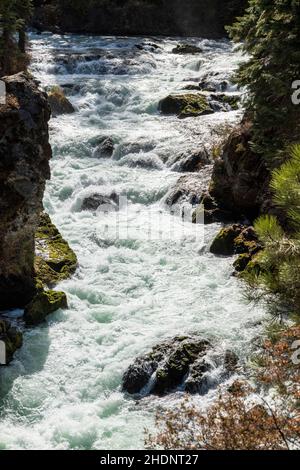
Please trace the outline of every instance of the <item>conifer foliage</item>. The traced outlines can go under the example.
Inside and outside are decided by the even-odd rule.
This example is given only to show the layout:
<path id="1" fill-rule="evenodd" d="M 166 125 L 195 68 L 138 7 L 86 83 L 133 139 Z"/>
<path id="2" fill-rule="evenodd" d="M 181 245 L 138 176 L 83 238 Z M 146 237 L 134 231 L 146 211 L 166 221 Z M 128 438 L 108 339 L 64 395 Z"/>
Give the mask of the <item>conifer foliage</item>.
<path id="1" fill-rule="evenodd" d="M 269 165 L 274 168 L 283 160 L 286 145 L 298 142 L 300 126 L 300 106 L 293 103 L 291 97 L 293 93 L 292 85 L 295 81 L 300 80 L 300 0 L 250 0 L 248 9 L 243 17 L 239 18 L 235 24 L 228 29 L 233 40 L 237 42 L 242 42 L 241 50 L 250 56 L 249 60 L 240 66 L 236 79 L 239 85 L 248 89 L 248 99 L 246 105 L 248 118 L 253 122 L 254 128 L 253 142 L 255 151 L 264 155 Z"/>
<path id="2" fill-rule="evenodd" d="M 255 229 L 265 248 L 258 256 L 256 260 L 260 269 L 251 269 L 245 276 L 253 287 L 259 287 L 262 298 L 275 301 L 269 305 L 276 306 L 280 310 L 282 306 L 287 307 L 289 312 L 300 316 L 300 310 L 300 188 L 300 145 L 295 145 L 290 152 L 290 159 L 283 164 L 280 168 L 274 171 L 271 186 L 274 192 L 274 199 L 276 203 L 285 213 L 287 217 L 287 226 L 284 230 L 275 216 L 267 215 L 260 217 L 255 224 Z"/>
<path id="3" fill-rule="evenodd" d="M 25 30 L 32 13 L 32 0 L 0 0 L 0 75 L 15 73 L 21 70 L 25 67 L 27 59 L 25 54 L 26 40 L 26 35 Z M 16 32 L 17 34 L 17 41 L 16 38 Z"/>

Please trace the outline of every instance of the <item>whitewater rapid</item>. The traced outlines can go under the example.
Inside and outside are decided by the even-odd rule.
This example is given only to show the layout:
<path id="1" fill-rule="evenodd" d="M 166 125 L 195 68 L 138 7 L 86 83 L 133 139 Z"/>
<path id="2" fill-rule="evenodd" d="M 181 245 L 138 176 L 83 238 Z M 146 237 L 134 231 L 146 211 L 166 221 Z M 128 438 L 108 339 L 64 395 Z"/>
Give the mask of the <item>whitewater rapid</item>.
<path id="1" fill-rule="evenodd" d="M 199 238 L 187 237 L 181 240 L 164 237 L 152 240 L 145 236 L 118 239 L 114 235 L 115 216 L 106 214 L 107 236 L 102 235 L 103 221 L 97 213 L 80 210 L 83 198 L 95 193 L 108 194 L 113 191 L 128 197 L 128 215 L 130 223 L 142 233 L 151 211 L 160 212 L 167 228 L 171 213 L 164 203 L 164 198 L 182 174 L 172 171 L 168 162 L 181 155 L 198 150 L 204 145 L 210 149 L 215 132 L 237 122 L 241 118 L 238 111 L 182 120 L 161 116 L 157 109 L 158 101 L 172 92 L 179 92 L 186 83 L 197 83 L 208 74 L 220 81 L 229 79 L 242 58 L 228 41 L 192 40 L 204 50 L 199 56 L 174 55 L 170 52 L 180 40 L 172 39 L 36 35 L 31 36 L 32 60 L 31 71 L 45 89 L 57 84 L 64 85 L 77 113 L 50 120 L 50 133 L 53 152 L 51 180 L 47 185 L 44 207 L 78 256 L 79 268 L 73 278 L 60 284 L 57 288 L 67 293 L 70 309 L 53 314 L 44 325 L 25 332 L 23 348 L 17 353 L 11 366 L 1 370 L 0 427 L 0 449 L 131 449 L 143 447 L 144 429 L 153 427 L 153 418 L 159 399 L 147 397 L 137 402 L 121 392 L 122 373 L 135 358 L 163 339 L 184 333 L 196 333 L 212 340 L 220 348 L 234 350 L 243 360 L 247 355 L 251 339 L 259 333 L 264 311 L 246 304 L 241 283 L 232 276 L 232 259 L 214 257 L 208 250 L 208 244 L 219 229 L 218 223 L 205 227 L 205 246 L 199 246 Z M 97 159 L 92 155 L 98 136 L 109 136 L 116 142 L 112 159 Z M 213 399 L 216 391 L 212 390 L 200 400 L 203 405 Z M 170 403 L 178 398 L 178 392 L 164 399 Z M 135 165 L 142 160 L 148 162 L 148 169 Z"/>

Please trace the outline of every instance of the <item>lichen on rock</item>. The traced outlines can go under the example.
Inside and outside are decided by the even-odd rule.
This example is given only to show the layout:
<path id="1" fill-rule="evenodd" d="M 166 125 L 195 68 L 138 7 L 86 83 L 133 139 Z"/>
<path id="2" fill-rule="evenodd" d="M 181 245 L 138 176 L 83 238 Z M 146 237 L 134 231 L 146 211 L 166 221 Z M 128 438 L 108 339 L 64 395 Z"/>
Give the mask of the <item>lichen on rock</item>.
<path id="1" fill-rule="evenodd" d="M 53 287 L 59 282 L 69 278 L 73 274 L 75 273 L 77 266 L 77 259 L 76 255 L 67 242 L 63 238 L 58 230 L 52 222 L 48 214 L 42 212 L 40 219 L 40 223 L 35 235 L 35 242 L 36 250 L 35 263 L 36 281 L 47 287 Z"/>

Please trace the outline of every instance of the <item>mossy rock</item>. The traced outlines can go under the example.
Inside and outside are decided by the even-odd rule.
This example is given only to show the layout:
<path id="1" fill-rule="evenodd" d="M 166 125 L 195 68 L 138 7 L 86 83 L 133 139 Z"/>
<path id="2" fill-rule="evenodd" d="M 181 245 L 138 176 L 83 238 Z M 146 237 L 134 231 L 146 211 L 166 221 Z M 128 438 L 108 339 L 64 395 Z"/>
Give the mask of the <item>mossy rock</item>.
<path id="1" fill-rule="evenodd" d="M 234 224 L 223 228 L 215 238 L 212 243 L 210 249 L 211 253 L 218 255 L 228 256 L 232 256 L 235 254 L 248 254 L 252 256 L 261 250 L 261 246 L 258 241 L 257 237 L 252 227 L 246 227 L 242 225 L 238 224 Z"/>
<path id="2" fill-rule="evenodd" d="M 240 254 L 233 264 L 233 266 L 235 269 L 235 271 L 239 273 L 244 271 L 247 267 L 247 266 L 250 262 L 252 258 L 250 254 L 246 253 L 242 254 Z"/>
<path id="3" fill-rule="evenodd" d="M 202 94 L 181 94 L 179 95 L 170 95 L 159 102 L 159 109 L 163 114 L 168 115 L 176 115 L 180 118 L 195 117 L 210 114 L 214 112 L 210 106 L 208 100 L 206 96 Z"/>
<path id="4" fill-rule="evenodd" d="M 55 86 L 49 91 L 48 96 L 48 101 L 50 105 L 53 118 L 63 114 L 70 114 L 75 112 L 75 109 L 68 99 L 66 97 L 62 88 L 58 86 Z"/>
<path id="5" fill-rule="evenodd" d="M 14 327 L 6 320 L 0 319 L 0 340 L 5 346 L 5 364 L 0 363 L 0 365 L 8 365 L 12 361 L 14 353 L 22 346 L 23 341 L 23 337 L 22 333 L 18 329 Z M 4 346 L 0 344 L 0 348 Z M 0 359 L 4 359 L 1 356 Z M 3 351 L 1 349 L 1 354 Z"/>
<path id="6" fill-rule="evenodd" d="M 173 47 L 172 53 L 177 54 L 198 54 L 203 52 L 204 51 L 200 48 L 194 45 L 188 44 L 178 44 L 174 49 Z"/>
<path id="7" fill-rule="evenodd" d="M 40 220 L 40 224 L 35 236 L 36 248 L 35 267 L 37 283 L 41 283 L 43 286 L 50 287 L 54 287 L 57 283 L 69 278 L 76 271 L 78 263 L 76 255 L 70 247 L 68 243 L 62 237 L 60 233 L 51 220 L 48 214 L 42 213 Z"/>
<path id="8" fill-rule="evenodd" d="M 214 239 L 210 248 L 210 252 L 217 255 L 227 256 L 231 256 L 235 254 L 235 239 L 240 235 L 242 230 L 240 225 L 234 225 L 236 224 L 223 228 Z"/>
<path id="9" fill-rule="evenodd" d="M 32 326 L 37 325 L 43 322 L 49 314 L 53 313 L 59 309 L 64 309 L 68 308 L 66 293 L 62 292 L 50 290 L 46 291 L 43 290 L 38 292 L 31 302 L 26 306 L 24 313 L 24 320 L 27 326 Z"/>
<path id="10" fill-rule="evenodd" d="M 211 95 L 211 97 L 224 104 L 228 104 L 232 110 L 238 110 L 240 107 L 240 97 L 236 95 L 231 95 L 225 94 L 219 93 L 221 94 Z"/>

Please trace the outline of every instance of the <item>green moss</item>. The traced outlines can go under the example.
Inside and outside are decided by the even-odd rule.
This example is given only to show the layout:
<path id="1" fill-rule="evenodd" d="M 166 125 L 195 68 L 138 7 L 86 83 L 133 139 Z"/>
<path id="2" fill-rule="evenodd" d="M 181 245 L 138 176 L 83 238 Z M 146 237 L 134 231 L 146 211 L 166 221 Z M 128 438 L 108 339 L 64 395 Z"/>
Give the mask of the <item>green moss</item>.
<path id="1" fill-rule="evenodd" d="M 36 246 L 36 251 L 35 266 L 37 286 L 41 285 L 48 287 L 53 287 L 59 282 L 68 278 L 76 271 L 77 265 L 77 257 L 67 242 L 62 237 L 59 231 L 51 221 L 50 217 L 46 213 L 42 213 L 40 221 L 40 224 L 35 236 Z"/>
<path id="2" fill-rule="evenodd" d="M 234 110 L 238 110 L 239 108 L 239 104 L 240 100 L 239 96 L 233 95 L 225 95 L 225 94 L 220 96 L 220 101 L 221 101 L 226 104 L 229 104 L 233 111 Z"/>
<path id="3" fill-rule="evenodd" d="M 194 117 L 213 113 L 206 96 L 198 93 L 198 94 L 169 95 L 168 97 L 160 101 L 159 106 L 160 111 L 164 114 L 176 114 L 179 118 Z"/>
<path id="4" fill-rule="evenodd" d="M 42 291 L 38 292 L 31 302 L 26 306 L 24 314 L 24 318 L 26 325 L 32 326 L 33 325 L 37 325 L 41 323 L 45 320 L 48 315 L 54 312 L 59 309 L 64 309 L 68 308 L 66 294 L 63 292 L 48 290 L 50 291 Z"/>

